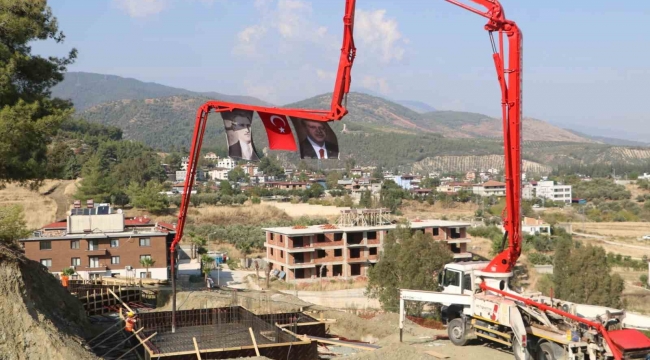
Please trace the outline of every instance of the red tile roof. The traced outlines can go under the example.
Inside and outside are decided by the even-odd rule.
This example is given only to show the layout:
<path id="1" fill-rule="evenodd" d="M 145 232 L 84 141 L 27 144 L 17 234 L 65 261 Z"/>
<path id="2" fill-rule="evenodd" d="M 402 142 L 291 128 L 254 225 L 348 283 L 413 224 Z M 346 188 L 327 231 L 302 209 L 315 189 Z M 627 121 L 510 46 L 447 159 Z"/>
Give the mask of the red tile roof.
<path id="1" fill-rule="evenodd" d="M 151 219 L 149 218 L 140 216 L 140 217 L 125 218 L 125 226 L 136 226 L 149 225 L 151 221 Z"/>
<path id="2" fill-rule="evenodd" d="M 492 180 L 490 180 L 482 184 L 481 185 L 481 186 L 486 187 L 505 187 L 506 184 L 505 183 Z"/>
<path id="3" fill-rule="evenodd" d="M 158 222 L 157 224 L 158 226 L 166 229 L 175 231 L 176 229 L 176 225 L 170 223 L 162 222 Z"/>
<path id="4" fill-rule="evenodd" d="M 67 220 L 63 220 L 65 221 L 60 221 L 51 223 L 42 227 L 42 229 L 65 229 L 67 226 Z"/>

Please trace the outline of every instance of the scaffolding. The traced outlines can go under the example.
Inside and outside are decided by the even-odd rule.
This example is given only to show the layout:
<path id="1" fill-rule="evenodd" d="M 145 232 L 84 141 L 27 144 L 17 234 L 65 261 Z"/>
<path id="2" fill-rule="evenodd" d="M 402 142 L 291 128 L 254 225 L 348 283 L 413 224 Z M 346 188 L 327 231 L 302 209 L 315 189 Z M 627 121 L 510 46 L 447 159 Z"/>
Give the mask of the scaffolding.
<path id="1" fill-rule="evenodd" d="M 390 214 L 390 210 L 386 208 L 379 208 L 375 209 L 353 209 L 341 210 L 341 214 L 337 221 L 337 225 L 341 227 L 372 226 L 378 226 L 391 224 L 392 220 Z"/>

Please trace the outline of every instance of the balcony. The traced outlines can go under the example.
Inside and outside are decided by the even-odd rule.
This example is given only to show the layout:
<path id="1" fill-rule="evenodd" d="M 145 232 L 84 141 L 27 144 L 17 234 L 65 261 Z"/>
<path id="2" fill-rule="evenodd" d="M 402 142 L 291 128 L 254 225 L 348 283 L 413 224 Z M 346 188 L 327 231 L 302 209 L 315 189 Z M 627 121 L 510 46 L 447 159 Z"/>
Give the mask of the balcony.
<path id="1" fill-rule="evenodd" d="M 107 249 L 91 249 L 93 250 L 87 249 L 89 250 L 85 250 L 87 256 L 98 256 L 107 255 Z"/>
<path id="2" fill-rule="evenodd" d="M 468 252 L 463 252 L 465 253 L 454 253 L 453 256 L 454 259 L 471 259 L 473 256 L 473 254 Z"/>
<path id="3" fill-rule="evenodd" d="M 453 244 L 470 243 L 471 241 L 471 239 L 467 238 L 450 238 L 445 241 L 449 244 Z"/>
<path id="4" fill-rule="evenodd" d="M 93 272 L 106 272 L 104 271 L 108 270 L 108 266 L 101 264 L 97 266 L 87 266 L 82 268 L 86 271 Z"/>

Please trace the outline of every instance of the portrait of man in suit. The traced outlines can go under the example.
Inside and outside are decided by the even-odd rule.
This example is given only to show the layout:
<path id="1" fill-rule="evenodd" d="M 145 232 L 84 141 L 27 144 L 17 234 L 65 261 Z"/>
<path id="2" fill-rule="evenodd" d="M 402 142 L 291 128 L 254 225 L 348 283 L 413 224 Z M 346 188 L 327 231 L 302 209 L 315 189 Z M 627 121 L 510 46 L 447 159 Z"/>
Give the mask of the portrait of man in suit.
<path id="1" fill-rule="evenodd" d="M 337 159 L 339 155 L 338 141 L 335 134 L 330 127 L 328 123 L 324 122 L 297 118 L 291 118 L 298 135 L 300 148 L 301 158 L 324 159 Z"/>
<path id="2" fill-rule="evenodd" d="M 258 161 L 259 157 L 256 152 L 252 139 L 251 127 L 252 123 L 253 111 L 234 109 L 233 111 L 221 112 L 222 119 L 223 119 L 228 141 L 229 149 L 228 155 L 232 158 L 242 159 L 252 161 Z"/>

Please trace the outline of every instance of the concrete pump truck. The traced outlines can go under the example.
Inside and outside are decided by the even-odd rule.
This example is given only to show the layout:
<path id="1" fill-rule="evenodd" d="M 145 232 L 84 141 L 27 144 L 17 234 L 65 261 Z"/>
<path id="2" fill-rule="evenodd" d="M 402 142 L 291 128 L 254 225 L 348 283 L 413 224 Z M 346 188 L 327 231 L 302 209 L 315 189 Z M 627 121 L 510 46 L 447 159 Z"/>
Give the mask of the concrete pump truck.
<path id="1" fill-rule="evenodd" d="M 539 295 L 524 296 L 511 289 L 509 283 L 513 276 L 513 270 L 522 250 L 521 219 L 522 53 L 522 34 L 516 23 L 507 19 L 498 0 L 472 0 L 488 10 L 482 11 L 455 0 L 445 0 L 488 19 L 485 29 L 489 32 L 493 50 L 493 58 L 501 91 L 502 101 L 506 194 L 506 211 L 503 221 L 505 231 L 500 253 L 490 261 L 447 264 L 438 279 L 444 290 L 436 292 L 400 289 L 400 340 L 405 318 L 405 301 L 417 301 L 443 304 L 442 310 L 448 321 L 449 340 L 455 345 L 464 346 L 469 340 L 478 338 L 511 347 L 516 360 L 530 359 L 551 360 L 650 359 L 650 340 L 642 332 L 627 327 L 650 328 L 650 317 L 628 314 L 619 310 L 571 303 Z M 505 38 L 507 38 L 507 64 L 505 56 Z M 494 41 L 494 33 L 498 34 L 498 44 Z"/>

